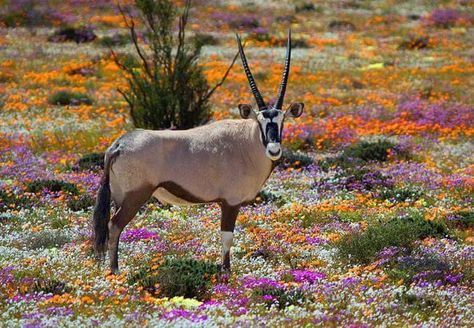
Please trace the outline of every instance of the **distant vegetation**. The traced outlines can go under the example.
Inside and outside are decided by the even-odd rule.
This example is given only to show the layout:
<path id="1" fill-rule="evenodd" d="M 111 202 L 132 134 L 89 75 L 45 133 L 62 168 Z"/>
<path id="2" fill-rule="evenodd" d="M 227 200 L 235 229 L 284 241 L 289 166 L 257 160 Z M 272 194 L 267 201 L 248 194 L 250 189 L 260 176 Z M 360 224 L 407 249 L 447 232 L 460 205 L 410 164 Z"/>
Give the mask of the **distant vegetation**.
<path id="1" fill-rule="evenodd" d="M 223 79 L 211 89 L 197 61 L 204 45 L 214 41 L 211 37 L 197 36 L 191 41 L 186 38 L 186 30 L 189 17 L 190 1 L 187 1 L 182 13 L 179 17 L 178 33 L 176 37 L 173 28 L 174 19 L 177 15 L 177 9 L 171 0 L 135 0 L 135 6 L 143 18 L 142 22 L 145 29 L 144 34 L 152 55 L 147 55 L 145 48 L 140 42 L 135 26 L 135 18 L 121 10 L 128 27 L 135 50 L 135 63 L 131 64 L 115 56 L 116 63 L 127 76 L 128 90 L 119 90 L 130 107 L 131 116 L 136 127 L 152 129 L 174 128 L 179 129 L 186 129 L 206 123 L 211 116 L 209 100 L 213 93 L 225 80 L 233 62 L 227 71 L 223 73 Z"/>

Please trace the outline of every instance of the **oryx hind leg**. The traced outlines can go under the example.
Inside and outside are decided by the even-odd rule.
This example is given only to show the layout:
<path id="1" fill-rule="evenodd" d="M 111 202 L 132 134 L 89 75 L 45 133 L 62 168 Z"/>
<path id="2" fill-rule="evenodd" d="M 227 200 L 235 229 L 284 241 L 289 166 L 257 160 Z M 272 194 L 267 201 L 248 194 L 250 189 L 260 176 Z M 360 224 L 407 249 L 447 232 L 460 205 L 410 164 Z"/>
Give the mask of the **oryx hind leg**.
<path id="1" fill-rule="evenodd" d="M 222 269 L 225 271 L 230 271 L 230 251 L 233 243 L 233 239 L 235 224 L 239 211 L 240 207 L 239 205 L 235 206 L 231 206 L 227 204 L 223 203 L 221 206 L 222 215 L 221 218 L 221 227 L 222 249 Z"/>
<path id="2" fill-rule="evenodd" d="M 108 223 L 109 229 L 109 239 L 108 248 L 110 264 L 110 268 L 113 274 L 118 273 L 118 248 L 120 235 L 127 224 L 133 219 L 140 208 L 151 196 L 154 188 L 145 187 L 139 190 L 125 193 L 123 200 L 117 210 Z"/>

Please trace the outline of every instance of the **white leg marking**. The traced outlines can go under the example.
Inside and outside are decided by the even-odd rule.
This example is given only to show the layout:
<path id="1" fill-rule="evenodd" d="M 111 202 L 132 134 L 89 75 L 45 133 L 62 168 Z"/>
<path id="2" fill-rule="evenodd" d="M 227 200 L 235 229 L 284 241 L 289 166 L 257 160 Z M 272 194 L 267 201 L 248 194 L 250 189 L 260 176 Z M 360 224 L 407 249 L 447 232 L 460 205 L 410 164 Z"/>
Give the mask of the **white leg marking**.
<path id="1" fill-rule="evenodd" d="M 223 256 L 230 251 L 230 249 L 233 243 L 233 232 L 225 231 L 221 231 L 222 247 L 222 254 Z"/>

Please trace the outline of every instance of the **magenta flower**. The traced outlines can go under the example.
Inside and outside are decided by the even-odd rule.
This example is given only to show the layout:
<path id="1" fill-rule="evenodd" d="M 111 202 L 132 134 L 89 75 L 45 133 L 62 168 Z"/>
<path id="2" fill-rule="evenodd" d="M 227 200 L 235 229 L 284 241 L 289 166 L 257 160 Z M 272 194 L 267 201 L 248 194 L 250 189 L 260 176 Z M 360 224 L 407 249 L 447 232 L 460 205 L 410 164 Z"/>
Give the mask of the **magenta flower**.
<path id="1" fill-rule="evenodd" d="M 138 229 L 130 229 L 123 232 L 120 239 L 125 242 L 135 242 L 141 240 L 147 240 L 151 239 L 155 240 L 159 238 L 159 236 L 154 232 L 148 230 L 144 228 L 140 228 Z"/>
<path id="2" fill-rule="evenodd" d="M 308 283 L 312 284 L 320 280 L 326 279 L 326 275 L 325 273 L 317 272 L 306 270 L 293 270 L 289 273 L 292 275 L 294 281 L 300 283 Z"/>

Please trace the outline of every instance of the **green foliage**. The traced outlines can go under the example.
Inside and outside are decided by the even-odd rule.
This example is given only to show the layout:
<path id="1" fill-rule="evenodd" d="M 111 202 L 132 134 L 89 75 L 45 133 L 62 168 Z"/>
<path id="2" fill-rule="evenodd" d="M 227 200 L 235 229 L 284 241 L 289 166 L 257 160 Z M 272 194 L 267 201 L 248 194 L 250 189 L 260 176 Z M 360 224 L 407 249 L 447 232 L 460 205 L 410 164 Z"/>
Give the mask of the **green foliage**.
<path id="1" fill-rule="evenodd" d="M 33 287 L 33 291 L 36 292 L 41 292 L 45 294 L 49 294 L 60 295 L 71 292 L 72 288 L 70 287 L 64 282 L 54 279 L 40 279 L 35 282 L 35 283 Z"/>
<path id="2" fill-rule="evenodd" d="M 199 261 L 192 259 L 174 259 L 172 260 L 167 260 L 159 267 L 156 272 L 147 267 L 141 270 L 129 279 L 129 283 L 133 284 L 137 283 L 145 289 L 153 294 L 158 294 L 164 297 L 169 297 L 182 296 L 188 298 L 195 298 L 202 301 L 208 297 L 208 291 L 212 280 L 220 270 L 217 265 L 207 262 Z"/>
<path id="3" fill-rule="evenodd" d="M 300 151 L 296 151 L 288 150 L 284 149 L 286 150 L 283 150 L 282 156 L 280 160 L 281 164 L 283 167 L 287 168 L 291 167 L 296 169 L 306 167 L 314 163 L 313 158 L 304 153 Z"/>
<path id="4" fill-rule="evenodd" d="M 78 195 L 79 191 L 77 187 L 74 183 L 71 183 L 60 180 L 37 180 L 26 183 L 26 191 L 34 193 L 40 192 L 44 190 L 47 190 L 51 192 L 59 192 L 61 191 L 73 195 Z"/>
<path id="5" fill-rule="evenodd" d="M 97 37 L 92 28 L 85 26 L 79 27 L 65 26 L 55 31 L 48 39 L 48 41 L 53 42 L 76 42 L 77 44 L 81 43 L 90 42 L 94 41 Z"/>
<path id="6" fill-rule="evenodd" d="M 188 0 L 179 20 L 179 26 L 177 36 L 174 32 L 173 25 L 174 20 L 177 15 L 177 9 L 171 0 L 136 0 L 135 4 L 143 19 L 144 35 L 150 52 L 140 45 L 132 18 L 121 12 L 128 23 L 136 53 L 135 59 L 139 67 L 122 60 L 118 56 L 114 56 L 119 67 L 127 74 L 128 90 L 119 90 L 129 105 L 131 116 L 136 127 L 152 129 L 174 128 L 185 129 L 206 123 L 210 117 L 210 109 L 209 100 L 214 91 L 222 84 L 226 77 L 228 70 L 224 75 L 222 81 L 213 88 L 209 86 L 202 69 L 197 63 L 204 43 L 200 41 L 186 39 L 185 34 L 190 5 Z"/>
<path id="7" fill-rule="evenodd" d="M 296 288 L 292 289 L 286 289 L 282 287 L 266 286 L 256 287 L 252 292 L 252 295 L 259 300 L 263 300 L 268 308 L 275 306 L 280 310 L 292 305 L 300 305 L 306 301 L 306 296 L 301 290 Z"/>
<path id="8" fill-rule="evenodd" d="M 25 0 L 21 1 L 15 0 L 2 0 L 0 8 L 0 25 L 4 25 L 6 27 L 13 27 L 23 26 L 30 27 L 47 26 L 51 25 L 51 22 L 58 19 L 58 12 L 51 7 L 47 8 L 43 5 L 44 2 L 35 0 Z"/>
<path id="9" fill-rule="evenodd" d="M 90 105 L 93 103 L 92 99 L 87 95 L 82 93 L 76 92 L 72 92 L 65 90 L 61 90 L 56 92 L 49 97 L 48 102 L 53 105 L 63 105 L 61 106 L 70 105 L 79 105 L 83 104 Z"/>
<path id="10" fill-rule="evenodd" d="M 88 153 L 90 154 L 86 154 L 80 158 L 76 164 L 77 167 L 82 170 L 93 170 L 99 168 L 103 168 L 104 166 L 104 158 L 105 154 L 103 153 Z"/>
<path id="11" fill-rule="evenodd" d="M 395 246 L 400 247 L 411 248 L 414 241 L 430 236 L 439 237 L 443 237 L 447 235 L 447 228 L 441 223 L 425 220 L 421 214 L 412 212 L 404 216 L 393 218 L 386 222 L 380 222 L 372 224 L 364 231 L 358 232 L 344 236 L 336 244 L 339 256 L 344 260 L 355 263 L 362 263 L 367 264 L 374 260 L 377 254 L 386 247 Z"/>
<path id="12" fill-rule="evenodd" d="M 274 192 L 270 190 L 262 189 L 258 194 L 255 199 L 254 204 L 267 203 L 273 203 L 277 205 L 277 206 L 281 206 L 284 205 L 285 201 L 282 196 L 278 193 Z"/>
<path id="13" fill-rule="evenodd" d="M 379 171 L 375 171 L 363 166 L 355 166 L 353 167 L 348 167 L 343 170 L 338 170 L 334 176 L 332 177 L 321 178 L 316 182 L 315 187 L 323 190 L 326 188 L 337 186 L 346 190 L 367 190 L 369 191 L 376 190 L 382 187 L 386 189 L 392 187 L 393 183 L 390 177 L 384 175 Z"/>
<path id="14" fill-rule="evenodd" d="M 322 169 L 327 170 L 332 167 L 337 166 L 343 168 L 348 168 L 374 161 L 381 161 L 379 162 L 387 161 L 389 152 L 391 150 L 395 148 L 395 144 L 388 140 L 379 140 L 375 142 L 361 141 L 344 149 L 340 155 L 336 157 L 323 160 L 318 163 Z"/>
<path id="15" fill-rule="evenodd" d="M 312 12 L 317 10 L 315 6 L 312 2 L 302 1 L 298 1 L 295 5 L 295 11 L 296 13 L 307 12 Z"/>
<path id="16" fill-rule="evenodd" d="M 0 213 L 3 212 L 7 211 L 9 209 L 15 209 L 31 205 L 31 201 L 27 198 L 23 197 L 18 197 L 17 195 L 10 191 L 4 190 L 0 190 Z"/>
<path id="17" fill-rule="evenodd" d="M 356 144 L 350 146 L 344 150 L 343 154 L 346 158 L 350 158 L 359 159 L 366 162 L 371 161 L 386 161 L 388 157 L 388 151 L 394 148 L 395 144 L 387 140 L 377 140 L 379 141 L 373 142 L 362 141 Z"/>
<path id="18" fill-rule="evenodd" d="M 45 248 L 47 249 L 56 247 L 60 247 L 67 243 L 71 241 L 71 238 L 61 230 L 57 229 L 58 230 L 44 230 L 36 232 L 29 234 L 23 241 L 19 242 L 24 246 L 30 249 L 41 249 Z"/>
<path id="19" fill-rule="evenodd" d="M 198 33 L 192 39 L 192 40 L 196 45 L 196 47 L 200 48 L 200 47 L 208 45 L 214 46 L 219 44 L 219 40 L 217 38 L 210 34 Z"/>
<path id="20" fill-rule="evenodd" d="M 124 46 L 130 43 L 130 38 L 128 34 L 116 34 L 109 36 L 105 36 L 99 39 L 98 41 L 99 45 L 103 46 L 104 47 L 119 47 Z"/>
<path id="21" fill-rule="evenodd" d="M 449 227 L 452 227 L 460 229 L 470 229 L 474 228 L 474 212 L 472 209 L 471 211 L 467 210 L 462 210 L 464 211 L 460 211 L 452 213 L 447 216 L 447 223 Z"/>
<path id="22" fill-rule="evenodd" d="M 445 274 L 449 272 L 450 268 L 449 264 L 437 255 L 433 254 L 425 254 L 417 255 L 413 255 L 398 257 L 389 264 L 389 268 L 387 272 L 389 277 L 397 281 L 401 280 L 402 278 L 405 284 L 410 285 L 414 280 L 417 274 L 423 273 L 423 280 L 430 280 L 432 281 L 444 279 Z"/>
<path id="23" fill-rule="evenodd" d="M 72 210 L 73 211 L 85 211 L 89 209 L 94 206 L 95 202 L 94 198 L 88 194 L 82 194 L 82 195 L 70 198 L 67 203 L 68 208 Z"/>
<path id="24" fill-rule="evenodd" d="M 56 215 L 52 217 L 50 221 L 50 226 L 54 229 L 62 229 L 66 227 L 69 223 L 69 222 L 66 216 Z"/>
<path id="25" fill-rule="evenodd" d="M 408 185 L 403 187 L 398 188 L 398 187 L 392 189 L 388 188 L 384 188 L 378 195 L 378 199 L 379 198 L 383 200 L 388 200 L 392 202 L 400 202 L 415 201 L 421 198 L 424 194 L 422 189 L 418 187 Z"/>
<path id="26" fill-rule="evenodd" d="M 421 296 L 405 291 L 397 294 L 397 298 L 401 303 L 406 305 L 410 308 L 415 311 L 431 312 L 441 305 L 435 300 L 426 296 Z"/>

